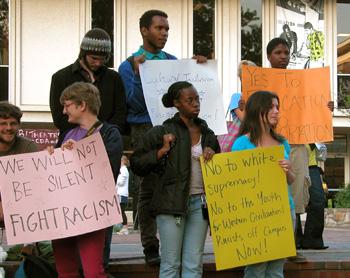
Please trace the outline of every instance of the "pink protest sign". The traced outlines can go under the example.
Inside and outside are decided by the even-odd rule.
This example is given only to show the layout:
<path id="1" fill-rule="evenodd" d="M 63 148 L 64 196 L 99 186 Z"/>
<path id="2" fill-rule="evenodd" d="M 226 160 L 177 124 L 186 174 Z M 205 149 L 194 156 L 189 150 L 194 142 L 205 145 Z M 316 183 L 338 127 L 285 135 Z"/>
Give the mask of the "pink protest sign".
<path id="1" fill-rule="evenodd" d="M 55 149 L 54 154 L 50 155 L 47 151 L 25 154 L 0 157 L 0 181 L 1 195 L 4 213 L 6 232 L 8 244 L 15 244 L 62 238 L 82 234 L 104 228 L 121 222 L 119 202 L 116 194 L 115 183 L 107 154 L 99 132 L 76 143 L 73 150 L 67 150 Z"/>

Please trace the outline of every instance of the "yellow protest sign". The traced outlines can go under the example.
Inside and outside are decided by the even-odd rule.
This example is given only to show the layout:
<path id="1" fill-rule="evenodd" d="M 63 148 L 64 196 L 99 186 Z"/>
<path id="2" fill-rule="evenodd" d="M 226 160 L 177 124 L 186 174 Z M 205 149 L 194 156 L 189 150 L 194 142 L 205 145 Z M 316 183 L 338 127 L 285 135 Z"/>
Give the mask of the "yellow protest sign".
<path id="1" fill-rule="evenodd" d="M 206 163 L 201 160 L 202 170 L 207 200 L 214 251 L 217 270 L 230 268 L 292 256 L 296 254 L 292 224 L 285 173 L 278 164 L 278 160 L 283 159 L 283 146 L 272 147 L 218 154 L 214 156 L 212 160 Z"/>
<path id="2" fill-rule="evenodd" d="M 324 142 L 333 141 L 333 135 L 332 114 L 327 105 L 330 100 L 330 71 L 329 67 L 312 69 L 298 70 L 252 67 L 253 66 L 242 66 L 242 93 L 245 100 L 256 91 L 262 90 L 275 92 L 279 96 L 280 102 L 280 119 L 277 127 L 277 131 L 286 138 L 290 144 L 305 144 L 317 142 Z"/>

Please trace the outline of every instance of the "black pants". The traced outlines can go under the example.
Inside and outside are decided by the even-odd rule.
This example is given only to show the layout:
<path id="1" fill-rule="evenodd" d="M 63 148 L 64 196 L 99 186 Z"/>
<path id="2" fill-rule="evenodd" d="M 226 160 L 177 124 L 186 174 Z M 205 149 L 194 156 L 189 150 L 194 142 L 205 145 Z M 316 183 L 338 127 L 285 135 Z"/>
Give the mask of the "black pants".
<path id="1" fill-rule="evenodd" d="M 154 182 L 157 182 L 158 178 L 157 174 L 150 174 L 142 180 L 140 188 L 138 206 L 138 214 L 140 230 L 141 240 L 142 245 L 144 248 L 144 254 L 158 252 L 159 246 L 159 241 L 156 235 L 157 233 L 157 226 L 155 217 L 150 213 L 150 206 L 153 195 Z"/>
<path id="2" fill-rule="evenodd" d="M 127 204 L 125 201 L 124 203 L 120 203 L 120 205 L 122 216 L 122 223 L 123 225 L 127 225 L 127 217 L 125 212 L 126 206 L 127 208 Z"/>
<path id="3" fill-rule="evenodd" d="M 135 183 L 139 183 L 139 192 L 138 196 L 137 205 L 137 216 L 140 229 L 141 241 L 145 254 L 150 253 L 158 252 L 159 246 L 159 241 L 156 235 L 157 233 L 157 227 L 155 217 L 151 215 L 150 210 L 150 205 L 153 195 L 153 190 L 154 184 L 149 180 L 153 180 L 152 174 L 142 179 L 136 176 L 134 180 L 136 188 L 138 185 Z M 143 138 L 142 138 L 146 131 L 153 127 L 149 124 L 142 125 L 131 125 L 131 141 L 134 148 L 136 148 L 142 144 Z"/>
<path id="4" fill-rule="evenodd" d="M 311 181 L 311 185 L 309 189 L 310 199 L 309 204 L 307 210 L 307 214 L 302 244 L 303 247 L 308 248 L 323 247 L 324 245 L 323 239 L 324 221 L 325 195 L 322 187 L 322 183 L 319 169 L 317 167 L 311 166 L 309 170 Z"/>
<path id="5" fill-rule="evenodd" d="M 296 247 L 299 248 L 302 246 L 303 234 L 302 226 L 301 221 L 300 215 L 302 214 L 297 213 L 296 216 L 296 229 L 295 233 Z"/>
<path id="6" fill-rule="evenodd" d="M 105 270 L 108 266 L 108 265 L 110 257 L 110 251 L 112 238 L 113 230 L 113 226 L 111 226 L 106 228 L 105 245 L 103 255 L 103 259 Z"/>

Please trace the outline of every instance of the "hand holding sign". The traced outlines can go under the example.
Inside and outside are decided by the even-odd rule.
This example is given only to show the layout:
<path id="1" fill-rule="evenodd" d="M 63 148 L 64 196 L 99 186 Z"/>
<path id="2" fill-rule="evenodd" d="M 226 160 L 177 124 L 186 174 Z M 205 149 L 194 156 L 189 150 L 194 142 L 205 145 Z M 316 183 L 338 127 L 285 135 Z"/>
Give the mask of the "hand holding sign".
<path id="1" fill-rule="evenodd" d="M 211 161 L 202 164 L 202 170 L 207 200 L 217 269 L 219 270 L 291 256 L 295 255 L 295 248 L 293 230 L 285 175 L 277 161 L 283 160 L 283 146 L 274 147 L 220 154 L 215 155 Z"/>
<path id="2" fill-rule="evenodd" d="M 217 134 L 227 134 L 227 129 L 221 93 L 217 75 L 217 62 L 212 60 L 205 63 L 197 64 L 196 60 L 190 59 L 185 60 L 148 60 L 144 63 L 140 65 L 140 74 L 142 82 L 143 91 L 148 111 L 153 125 L 161 125 L 167 119 L 172 117 L 176 112 L 176 108 L 165 108 L 161 102 L 162 95 L 166 93 L 170 85 L 178 81 L 187 81 L 193 84 L 197 90 L 201 101 L 201 110 L 199 116 L 207 122 L 209 127 Z M 202 62 L 203 58 L 197 58 Z"/>
<path id="3" fill-rule="evenodd" d="M 280 119 L 276 131 L 286 137 L 291 144 L 305 144 L 309 143 L 333 141 L 333 136 L 332 115 L 329 108 L 330 98 L 330 78 L 329 67 L 304 70 L 272 69 L 247 66 L 242 66 L 242 88 L 243 98 L 246 100 L 253 92 L 261 90 L 276 92 L 280 100 Z"/>
<path id="4" fill-rule="evenodd" d="M 56 149 L 51 155 L 47 151 L 0 157 L 0 174 L 2 178 L 0 182 L 8 244 L 24 243 L 61 238 L 82 234 L 104 228 L 120 222 L 121 220 L 119 202 L 116 195 L 115 184 L 108 157 L 101 137 L 99 133 L 74 143 L 74 148 L 67 150 Z"/>

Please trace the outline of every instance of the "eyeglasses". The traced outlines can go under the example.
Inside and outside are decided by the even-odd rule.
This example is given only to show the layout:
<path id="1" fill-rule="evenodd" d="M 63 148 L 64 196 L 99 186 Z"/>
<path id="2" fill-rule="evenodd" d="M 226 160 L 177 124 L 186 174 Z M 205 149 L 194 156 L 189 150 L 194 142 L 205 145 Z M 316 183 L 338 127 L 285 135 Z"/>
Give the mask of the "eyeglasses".
<path id="1" fill-rule="evenodd" d="M 3 128 L 8 126 L 12 128 L 19 126 L 19 123 L 16 121 L 8 122 L 4 121 L 6 122 L 0 122 L 0 127 L 1 127 Z"/>
<path id="2" fill-rule="evenodd" d="M 70 102 L 70 103 L 65 102 L 63 105 L 64 109 L 66 109 L 72 105 L 73 103 L 74 105 L 74 102 Z"/>

